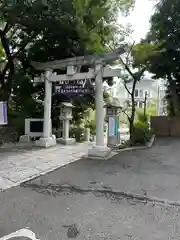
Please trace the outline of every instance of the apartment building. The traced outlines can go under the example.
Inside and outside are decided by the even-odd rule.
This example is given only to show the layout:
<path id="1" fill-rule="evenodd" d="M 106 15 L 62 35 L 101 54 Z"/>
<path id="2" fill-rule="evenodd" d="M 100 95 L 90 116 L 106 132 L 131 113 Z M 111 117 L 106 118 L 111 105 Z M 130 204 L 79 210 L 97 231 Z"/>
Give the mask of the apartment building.
<path id="1" fill-rule="evenodd" d="M 162 115 L 164 111 L 165 105 L 164 96 L 165 98 L 165 84 L 164 80 L 154 80 L 151 78 L 145 78 L 136 84 L 136 86 L 134 94 L 136 104 L 136 108 L 142 109 L 144 108 L 145 100 L 146 98 L 146 107 L 149 108 L 156 105 L 158 110 L 158 114 Z M 116 98 L 118 98 L 122 106 L 126 104 L 127 100 L 131 101 L 131 97 L 130 95 L 125 88 L 123 82 L 120 80 L 118 85 L 116 87 Z M 133 81 L 127 84 L 127 87 L 131 93 Z"/>

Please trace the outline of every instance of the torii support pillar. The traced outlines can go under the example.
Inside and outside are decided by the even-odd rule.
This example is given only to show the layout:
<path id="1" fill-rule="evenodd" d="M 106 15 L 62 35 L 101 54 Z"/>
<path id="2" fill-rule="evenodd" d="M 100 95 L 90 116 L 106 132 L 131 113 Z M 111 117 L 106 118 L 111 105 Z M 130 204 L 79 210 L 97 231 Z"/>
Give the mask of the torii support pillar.
<path id="1" fill-rule="evenodd" d="M 104 110 L 103 91 L 103 87 L 102 70 L 102 66 L 101 64 L 97 64 L 96 67 L 96 77 L 95 82 L 96 86 L 95 91 L 95 99 L 96 119 L 96 145 L 92 147 L 92 148 L 88 150 L 88 157 L 92 159 L 107 159 L 110 154 L 111 150 L 111 149 L 106 146 L 104 142 Z"/>
<path id="2" fill-rule="evenodd" d="M 52 89 L 52 82 L 50 81 L 52 73 L 49 69 L 45 73 L 45 80 L 44 78 L 45 86 L 45 91 L 44 108 L 44 116 L 43 133 L 43 137 L 36 141 L 36 146 L 45 147 L 45 148 L 50 147 L 56 145 L 56 137 L 53 135 L 52 134 L 51 115 Z"/>

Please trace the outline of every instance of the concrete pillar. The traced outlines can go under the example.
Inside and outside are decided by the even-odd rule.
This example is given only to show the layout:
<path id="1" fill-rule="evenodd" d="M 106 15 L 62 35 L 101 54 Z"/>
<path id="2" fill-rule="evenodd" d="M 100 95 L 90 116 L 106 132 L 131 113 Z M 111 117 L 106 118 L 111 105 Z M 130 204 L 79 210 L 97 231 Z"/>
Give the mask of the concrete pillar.
<path id="1" fill-rule="evenodd" d="M 43 137 L 36 141 L 36 145 L 42 147 L 46 147 L 44 148 L 50 147 L 56 145 L 56 139 L 55 135 L 52 135 L 51 112 L 52 88 L 52 84 L 51 79 L 52 71 L 50 70 L 46 70 L 45 75 L 45 80 L 44 78 L 45 86 L 45 90 L 44 107 L 44 118 L 43 133 Z"/>
<path id="2" fill-rule="evenodd" d="M 95 100 L 96 118 L 96 145 L 99 146 L 104 146 L 104 109 L 103 92 L 103 88 L 102 71 L 102 65 L 100 64 L 99 63 L 96 67 L 96 75 L 95 82 L 96 86 L 95 91 Z"/>
<path id="3" fill-rule="evenodd" d="M 45 90 L 44 107 L 44 123 L 43 136 L 44 138 L 48 138 L 51 137 L 51 110 L 52 94 L 52 82 L 49 81 L 52 73 L 50 70 L 47 70 L 45 73 Z"/>
<path id="4" fill-rule="evenodd" d="M 104 111 L 103 92 L 103 88 L 102 69 L 102 65 L 100 64 L 96 64 L 95 75 L 96 79 L 95 80 L 96 87 L 95 92 L 95 98 L 96 118 L 96 145 L 92 147 L 92 148 L 88 150 L 88 157 L 91 159 L 106 159 L 109 157 L 111 150 L 111 149 L 107 147 L 104 143 Z"/>

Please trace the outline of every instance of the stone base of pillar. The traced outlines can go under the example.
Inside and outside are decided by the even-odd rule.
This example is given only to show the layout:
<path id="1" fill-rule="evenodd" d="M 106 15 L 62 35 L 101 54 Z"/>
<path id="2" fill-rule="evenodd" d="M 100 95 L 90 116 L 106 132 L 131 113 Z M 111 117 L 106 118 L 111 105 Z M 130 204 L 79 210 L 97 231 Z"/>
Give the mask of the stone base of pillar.
<path id="1" fill-rule="evenodd" d="M 57 143 L 65 145 L 72 145 L 76 143 L 76 142 L 75 138 L 70 138 L 66 139 L 62 138 L 58 138 L 57 141 Z"/>
<path id="2" fill-rule="evenodd" d="M 49 138 L 40 138 L 39 140 L 35 141 L 35 145 L 37 146 L 46 148 L 51 147 L 56 145 L 56 139 L 55 135 L 51 135 L 53 136 Z"/>
<path id="3" fill-rule="evenodd" d="M 110 157 L 111 149 L 106 146 L 93 146 L 92 148 L 88 150 L 88 158 L 91 159 L 104 160 L 108 159 L 109 155 Z"/>
<path id="4" fill-rule="evenodd" d="M 23 136 L 20 136 L 19 142 L 26 143 L 32 142 L 31 141 L 31 140 L 30 136 L 26 135 L 21 135 Z"/>

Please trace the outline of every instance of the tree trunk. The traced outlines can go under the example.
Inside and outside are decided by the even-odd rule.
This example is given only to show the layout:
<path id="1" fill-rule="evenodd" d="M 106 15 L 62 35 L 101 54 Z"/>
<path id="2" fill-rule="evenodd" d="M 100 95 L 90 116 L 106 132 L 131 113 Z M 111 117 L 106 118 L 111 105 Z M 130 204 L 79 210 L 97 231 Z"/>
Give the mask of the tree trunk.
<path id="1" fill-rule="evenodd" d="M 129 119 L 129 123 L 130 133 L 130 146 L 133 146 L 134 144 L 134 123 L 132 119 Z"/>
<path id="2" fill-rule="evenodd" d="M 132 111 L 131 116 L 129 120 L 130 130 L 130 145 L 133 146 L 134 144 L 134 125 L 135 111 L 135 106 L 136 105 L 132 106 Z"/>
<path id="3" fill-rule="evenodd" d="M 11 54 L 9 43 L 9 42 L 6 36 L 6 31 L 8 27 L 8 25 L 7 24 L 3 31 L 1 29 L 0 32 L 0 37 L 2 44 L 3 47 L 6 55 L 7 61 L 7 62 L 0 74 L 0 82 L 1 86 L 0 93 L 0 100 L 6 101 L 8 102 L 11 93 L 12 81 L 15 69 L 14 64 L 14 58 Z"/>
<path id="4" fill-rule="evenodd" d="M 137 81 L 135 78 L 134 78 L 132 90 L 131 95 L 131 102 L 132 106 L 131 115 L 129 119 L 130 135 L 130 145 L 133 146 L 134 144 L 134 124 L 135 112 L 136 108 L 135 107 L 135 103 L 134 94 Z"/>

